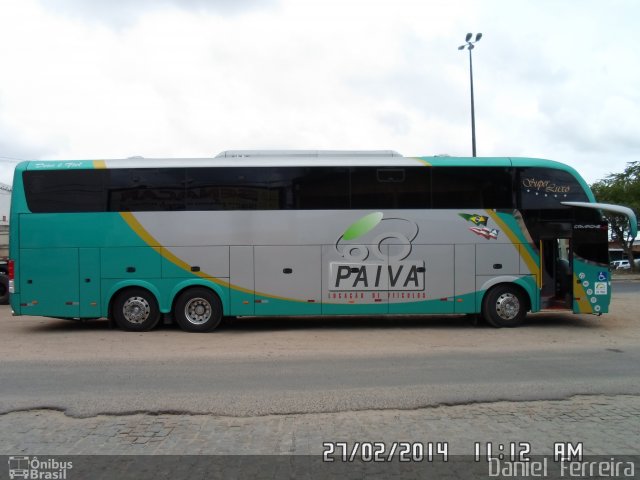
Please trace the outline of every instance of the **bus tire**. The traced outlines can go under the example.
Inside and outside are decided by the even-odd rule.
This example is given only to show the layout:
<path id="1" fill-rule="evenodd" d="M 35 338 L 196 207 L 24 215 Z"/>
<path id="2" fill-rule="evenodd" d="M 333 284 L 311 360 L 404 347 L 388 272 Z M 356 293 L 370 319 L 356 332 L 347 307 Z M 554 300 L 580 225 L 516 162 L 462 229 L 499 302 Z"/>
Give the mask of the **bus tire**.
<path id="1" fill-rule="evenodd" d="M 510 285 L 503 285 L 494 286 L 484 297 L 482 307 L 482 315 L 486 322 L 497 328 L 506 327 L 515 327 L 522 324 L 526 316 L 527 304 L 521 289 Z"/>
<path id="2" fill-rule="evenodd" d="M 217 295 L 207 288 L 201 287 L 197 287 L 187 289 L 179 295 L 175 303 L 174 310 L 174 318 L 178 324 L 184 331 L 191 332 L 207 332 L 216 328 L 221 322 L 223 317 L 222 304 Z"/>
<path id="3" fill-rule="evenodd" d="M 140 288 L 131 288 L 122 291 L 116 296 L 112 306 L 112 315 L 117 325 L 122 329 L 128 331 L 147 331 L 153 329 L 158 323 L 160 319 L 160 313 L 157 301 L 154 296 L 148 290 Z"/>
<path id="4" fill-rule="evenodd" d="M 7 276 L 3 274 L 0 274 L 0 304 L 5 305 L 9 303 L 9 281 Z"/>

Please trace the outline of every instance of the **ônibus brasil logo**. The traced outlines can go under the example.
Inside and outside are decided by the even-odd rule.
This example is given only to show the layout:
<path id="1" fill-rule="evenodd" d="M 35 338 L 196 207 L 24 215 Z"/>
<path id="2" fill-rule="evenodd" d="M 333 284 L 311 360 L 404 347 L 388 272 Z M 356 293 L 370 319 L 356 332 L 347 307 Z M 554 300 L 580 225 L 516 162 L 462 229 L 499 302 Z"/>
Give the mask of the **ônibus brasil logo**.
<path id="1" fill-rule="evenodd" d="M 395 217 L 385 218 L 383 212 L 374 212 L 360 218 L 349 226 L 338 239 L 335 245 L 335 250 L 345 261 L 330 262 L 329 291 L 424 291 L 425 269 L 424 260 L 411 261 L 406 259 L 412 252 L 412 243 L 419 233 L 418 224 L 409 220 Z"/>
<path id="2" fill-rule="evenodd" d="M 12 480 L 18 478 L 34 480 L 67 480 L 67 471 L 73 469 L 73 462 L 69 461 L 60 461 L 53 458 L 42 458 L 26 456 L 8 456 L 9 478 Z"/>

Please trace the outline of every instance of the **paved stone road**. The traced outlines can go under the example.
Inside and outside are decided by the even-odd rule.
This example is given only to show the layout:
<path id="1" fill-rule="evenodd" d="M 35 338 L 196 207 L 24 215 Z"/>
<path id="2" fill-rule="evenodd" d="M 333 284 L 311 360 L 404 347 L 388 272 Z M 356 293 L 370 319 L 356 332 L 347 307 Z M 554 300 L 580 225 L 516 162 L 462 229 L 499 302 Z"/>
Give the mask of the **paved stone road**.
<path id="1" fill-rule="evenodd" d="M 640 396 L 577 396 L 566 400 L 546 401 L 485 403 L 406 410 L 375 410 L 321 414 L 279 415 L 255 417 L 230 417 L 201 415 L 141 414 L 125 416 L 99 416 L 87 418 L 73 418 L 56 411 L 40 410 L 8 413 L 0 416 L 0 455 L 153 454 L 235 454 L 268 455 L 279 454 L 314 455 L 322 453 L 324 441 L 357 442 L 370 441 L 449 442 L 449 455 L 469 455 L 473 453 L 474 442 L 531 442 L 533 455 L 551 455 L 554 442 L 584 442 L 584 455 L 607 455 L 640 454 Z"/>

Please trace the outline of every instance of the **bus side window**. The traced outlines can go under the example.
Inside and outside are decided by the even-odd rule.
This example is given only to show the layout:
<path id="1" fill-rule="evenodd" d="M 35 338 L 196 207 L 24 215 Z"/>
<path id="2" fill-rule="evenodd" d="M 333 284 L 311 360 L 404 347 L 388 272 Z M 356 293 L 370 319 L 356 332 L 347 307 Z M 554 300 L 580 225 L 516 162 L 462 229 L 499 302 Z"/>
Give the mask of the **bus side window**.
<path id="1" fill-rule="evenodd" d="M 514 207 L 512 188 L 512 177 L 510 169 L 499 167 L 486 167 L 482 168 L 470 167 L 433 167 L 433 208 L 476 208 L 509 209 Z"/>
<path id="2" fill-rule="evenodd" d="M 186 210 L 278 210 L 282 201 L 283 189 L 274 181 L 273 168 L 257 167 L 236 167 L 208 168 L 187 168 L 186 193 Z"/>
<path id="3" fill-rule="evenodd" d="M 181 168 L 160 169 L 156 168 L 135 168 L 133 169 L 117 169 L 107 170 L 107 179 L 106 186 L 109 211 L 172 211 L 185 209 L 185 194 L 184 190 L 185 176 L 185 170 Z"/>
<path id="4" fill-rule="evenodd" d="M 45 171 L 27 171 L 22 174 L 25 187 L 25 194 L 29 209 L 34 213 L 77 212 L 96 212 L 105 211 L 106 205 L 103 185 L 105 174 L 104 170 L 55 170 Z"/>
<path id="5" fill-rule="evenodd" d="M 347 167 L 307 167 L 302 174 L 292 180 L 292 185 L 294 193 L 294 201 L 296 209 L 309 209 L 313 210 L 324 209 L 349 209 L 349 173 Z"/>
<path id="6" fill-rule="evenodd" d="M 377 178 L 378 182 L 385 183 L 385 182 L 392 183 L 401 183 L 405 181 L 405 169 L 393 168 L 377 168 Z"/>
<path id="7" fill-rule="evenodd" d="M 518 169 L 518 192 L 520 208 L 524 210 L 567 208 L 560 204 L 564 201 L 588 201 L 588 197 L 579 183 L 569 172 L 562 170 L 547 168 L 530 167 Z"/>
<path id="8" fill-rule="evenodd" d="M 352 167 L 350 176 L 351 196 L 351 209 L 391 209 L 395 208 L 418 209 L 431 208 L 431 190 L 430 169 L 422 167 L 390 168 L 362 167 Z"/>

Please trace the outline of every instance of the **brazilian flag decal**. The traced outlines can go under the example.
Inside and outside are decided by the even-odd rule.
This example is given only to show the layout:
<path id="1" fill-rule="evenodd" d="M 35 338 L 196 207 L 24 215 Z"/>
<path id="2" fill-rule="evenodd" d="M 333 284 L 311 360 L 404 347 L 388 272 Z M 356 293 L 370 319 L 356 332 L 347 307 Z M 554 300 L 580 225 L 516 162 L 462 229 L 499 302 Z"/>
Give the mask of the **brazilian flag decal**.
<path id="1" fill-rule="evenodd" d="M 460 216 L 464 219 L 473 223 L 477 226 L 486 226 L 488 221 L 488 217 L 476 214 L 468 214 L 460 213 L 459 216 Z"/>
<path id="2" fill-rule="evenodd" d="M 459 216 L 465 220 L 470 222 L 475 225 L 468 229 L 477 235 L 478 235 L 483 237 L 487 239 L 497 239 L 499 232 L 499 230 L 492 228 L 487 227 L 488 217 L 483 215 L 473 214 L 459 213 Z"/>

